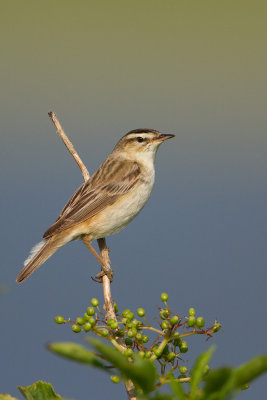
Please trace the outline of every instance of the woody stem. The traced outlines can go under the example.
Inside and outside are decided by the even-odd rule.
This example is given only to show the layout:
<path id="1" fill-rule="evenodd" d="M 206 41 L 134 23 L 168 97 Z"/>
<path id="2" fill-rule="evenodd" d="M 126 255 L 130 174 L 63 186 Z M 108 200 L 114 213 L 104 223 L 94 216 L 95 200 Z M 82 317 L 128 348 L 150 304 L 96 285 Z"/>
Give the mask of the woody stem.
<path id="1" fill-rule="evenodd" d="M 58 134 L 81 170 L 83 177 L 84 181 L 88 180 L 91 177 L 85 165 L 79 156 L 72 143 L 67 136 L 62 127 L 54 112 L 50 111 L 48 114 L 55 126 Z M 106 319 L 112 318 L 116 320 L 116 316 L 114 308 L 113 303 L 111 292 L 110 281 L 107 275 L 104 275 L 102 279 L 103 291 L 105 306 L 106 315 Z M 104 266 L 103 271 L 106 272 L 105 268 L 110 271 L 110 266 L 109 251 L 106 242 L 105 238 L 100 238 L 102 239 L 98 239 L 98 244 L 100 251 L 100 259 L 104 261 Z M 136 400 L 136 391 L 134 386 L 132 382 L 129 380 L 125 382 L 125 386 L 129 400 Z M 120 343 L 123 347 L 126 345 Z"/>

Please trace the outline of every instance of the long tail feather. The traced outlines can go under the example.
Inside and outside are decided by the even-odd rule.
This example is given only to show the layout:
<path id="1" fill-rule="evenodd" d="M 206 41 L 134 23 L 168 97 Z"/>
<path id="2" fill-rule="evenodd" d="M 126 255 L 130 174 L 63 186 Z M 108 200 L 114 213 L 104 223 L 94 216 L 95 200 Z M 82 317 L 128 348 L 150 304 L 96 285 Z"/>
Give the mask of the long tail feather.
<path id="1" fill-rule="evenodd" d="M 31 251 L 29 256 L 24 263 L 24 267 L 17 277 L 16 281 L 19 283 L 23 282 L 26 279 L 40 266 L 50 257 L 52 256 L 61 245 L 62 239 L 60 241 L 53 237 L 52 239 L 44 240 L 36 245 Z"/>

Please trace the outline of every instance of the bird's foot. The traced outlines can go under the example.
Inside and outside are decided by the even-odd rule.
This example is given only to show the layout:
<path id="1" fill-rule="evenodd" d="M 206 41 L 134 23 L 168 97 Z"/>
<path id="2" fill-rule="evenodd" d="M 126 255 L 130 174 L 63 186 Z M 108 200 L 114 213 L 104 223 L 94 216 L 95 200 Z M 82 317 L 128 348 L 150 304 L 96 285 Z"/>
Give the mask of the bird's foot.
<path id="1" fill-rule="evenodd" d="M 91 278 L 94 282 L 101 283 L 103 282 L 103 276 L 105 276 L 106 275 L 109 279 L 111 283 L 113 280 L 114 271 L 110 268 L 104 272 L 103 270 L 94 277 L 91 277 Z"/>

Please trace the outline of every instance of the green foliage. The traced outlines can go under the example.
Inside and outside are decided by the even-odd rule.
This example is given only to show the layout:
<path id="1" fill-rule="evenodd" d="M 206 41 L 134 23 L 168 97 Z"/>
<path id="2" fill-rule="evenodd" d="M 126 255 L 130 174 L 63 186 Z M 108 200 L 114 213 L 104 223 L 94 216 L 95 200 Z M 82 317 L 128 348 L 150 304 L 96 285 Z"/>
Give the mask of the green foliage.
<path id="1" fill-rule="evenodd" d="M 202 380 L 205 373 L 206 366 L 210 360 L 213 353 L 215 349 L 213 345 L 208 351 L 200 355 L 197 359 L 192 370 L 190 384 L 191 392 L 191 396 L 192 400 L 193 400 L 197 399 L 198 389 L 199 385 Z"/>
<path id="2" fill-rule="evenodd" d="M 206 327 L 204 317 L 197 317 L 195 309 L 191 307 L 186 318 L 172 312 L 167 303 L 168 297 L 167 293 L 162 293 L 161 298 L 164 304 L 164 308 L 159 307 L 159 317 L 156 321 L 156 326 L 151 326 L 146 317 L 146 311 L 142 308 L 138 308 L 136 314 L 127 308 L 120 315 L 116 304 L 116 317 L 106 320 L 105 315 L 100 311 L 98 300 L 94 298 L 84 314 L 72 321 L 61 316 L 55 318 L 56 324 L 71 324 L 73 332 L 82 333 L 93 348 L 93 351 L 79 344 L 68 342 L 49 343 L 48 349 L 55 354 L 73 361 L 96 368 L 100 369 L 108 375 L 112 383 L 117 384 L 122 381 L 136 391 L 138 400 L 231 400 L 252 381 L 260 375 L 267 371 L 267 356 L 259 356 L 236 368 L 224 367 L 210 371 L 208 364 L 214 351 L 213 345 L 209 350 L 198 357 L 191 370 L 185 366 L 181 356 L 189 350 L 189 346 L 185 338 L 203 335 L 210 338 L 221 329 L 221 324 L 215 320 L 213 325 Z M 47 400 L 62 399 L 54 391 L 52 385 L 42 382 L 37 382 L 27 387 L 19 387 L 20 392 L 28 400 Z M 0 400 L 17 400 L 6 394 L 0 394 Z M 161 388 L 165 385 L 169 386 L 168 394 L 163 393 Z M 87 334 L 101 337 L 101 341 L 91 337 Z"/>
<path id="3" fill-rule="evenodd" d="M 90 365 L 97 368 L 106 369 L 105 365 L 104 365 L 96 355 L 87 349 L 83 346 L 75 343 L 69 342 L 57 342 L 48 344 L 47 348 L 51 351 L 65 358 L 67 358 L 73 361 L 77 361 L 77 362 Z"/>
<path id="4" fill-rule="evenodd" d="M 244 386 L 262 374 L 267 371 L 267 356 L 259 356 L 235 369 L 229 367 L 225 367 L 214 370 L 206 376 L 207 370 L 206 366 L 210 360 L 214 350 L 213 346 L 206 352 L 200 355 L 197 359 L 188 378 L 182 377 L 175 379 L 171 373 L 165 377 L 160 376 L 157 372 L 151 360 L 144 359 L 135 354 L 131 359 L 118 349 L 104 344 L 97 339 L 87 339 L 98 352 L 102 358 L 109 362 L 117 371 L 117 375 L 111 375 L 112 382 L 118 383 L 121 377 L 124 381 L 131 380 L 139 391 L 138 400 L 229 400 L 235 397 Z M 104 364 L 95 363 L 95 354 L 79 345 L 67 343 L 57 343 L 48 345 L 50 350 L 67 358 L 103 369 L 109 374 L 109 371 Z M 158 392 L 152 396 L 151 393 L 160 387 L 165 384 L 169 384 L 172 391 L 172 395 L 168 395 Z M 185 391 L 182 385 L 183 382 L 189 382 L 190 388 L 189 392 Z M 186 367 L 180 367 L 181 372 L 186 372 Z"/>
<path id="5" fill-rule="evenodd" d="M 222 327 L 216 320 L 211 327 L 204 329 L 205 321 L 203 317 L 195 317 L 196 313 L 195 309 L 191 307 L 188 312 L 189 316 L 184 320 L 177 314 L 173 314 L 167 303 L 168 297 L 167 293 L 162 293 L 161 298 L 166 308 L 159 308 L 159 316 L 163 321 L 156 327 L 151 326 L 145 317 L 145 311 L 142 307 L 137 309 L 137 316 L 143 318 L 143 322 L 138 320 L 130 309 L 125 309 L 121 315 L 117 314 L 117 321 L 112 319 L 106 321 L 98 306 L 98 302 L 95 298 L 91 303 L 97 310 L 92 307 L 88 307 L 86 315 L 90 314 L 90 332 L 98 336 L 104 337 L 113 344 L 115 348 L 104 344 L 98 340 L 90 338 L 87 339 L 99 354 L 95 354 L 82 346 L 71 343 L 56 343 L 48 345 L 50 350 L 67 358 L 93 366 L 109 372 L 107 365 L 103 364 L 103 359 L 110 363 L 117 370 L 117 374 L 111 376 L 111 381 L 117 383 L 121 380 L 131 380 L 138 390 L 140 400 L 216 400 L 231 399 L 249 382 L 267 370 L 267 357 L 257 357 L 236 369 L 225 367 L 212 371 L 207 375 L 209 370 L 208 363 L 214 351 L 214 346 L 198 357 L 190 374 L 186 376 L 188 370 L 186 366 L 180 365 L 180 355 L 187 352 L 189 348 L 185 337 L 202 334 L 210 337 Z M 151 397 L 151 393 L 168 383 L 172 391 L 172 395 L 167 395 L 158 391 Z M 151 346 L 147 347 L 146 343 L 150 340 L 148 336 L 143 334 L 144 330 L 159 336 L 153 341 Z M 182 386 L 184 382 L 189 382 L 190 390 L 187 394 Z M 155 360 L 160 364 L 160 375 L 154 365 Z M 77 332 L 86 331 L 85 327 L 81 323 Z M 182 374 L 175 377 L 176 370 Z M 178 329 L 182 329 L 182 333 L 178 333 Z M 79 317 L 76 321 L 80 321 Z"/>
<path id="6" fill-rule="evenodd" d="M 51 384 L 45 382 L 39 381 L 29 386 L 24 387 L 20 386 L 18 388 L 23 396 L 28 400 L 62 400 L 62 397 L 55 393 L 54 389 Z"/>
<path id="7" fill-rule="evenodd" d="M 163 307 L 158 307 L 159 319 L 153 325 L 147 320 L 145 309 L 141 307 L 137 308 L 136 313 L 126 307 L 120 314 L 118 308 L 116 304 L 116 318 L 112 318 L 106 319 L 105 314 L 100 311 L 99 302 L 96 298 L 91 299 L 91 304 L 80 314 L 84 317 L 77 317 L 72 320 L 61 317 L 55 317 L 55 322 L 72 325 L 72 331 L 77 334 L 78 333 L 94 335 L 105 339 L 114 345 L 120 343 L 121 347 L 117 346 L 129 359 L 136 355 L 143 359 L 158 363 L 161 370 L 161 377 L 169 380 L 168 375 L 170 372 L 172 377 L 178 379 L 181 373 L 179 369 L 181 365 L 180 357 L 189 351 L 189 343 L 183 339 L 191 336 L 202 335 L 210 338 L 219 330 L 221 325 L 216 320 L 211 326 L 205 327 L 205 321 L 203 317 L 195 317 L 196 313 L 195 309 L 191 307 L 188 311 L 189 316 L 184 318 L 177 313 L 172 311 L 167 302 L 169 297 L 167 293 L 162 293 L 160 299 L 164 303 Z M 181 378 L 190 377 L 189 372 L 185 372 Z"/>
<path id="8" fill-rule="evenodd" d="M 133 361 L 129 362 L 128 357 L 123 353 L 117 349 L 107 345 L 96 339 L 88 339 L 92 345 L 106 361 L 110 362 L 119 372 L 124 379 L 131 379 L 137 386 L 141 388 L 144 393 L 150 392 L 153 389 L 157 376 L 156 370 L 153 364 L 149 361 L 136 356 Z M 93 352 L 80 345 L 73 343 L 63 342 L 61 343 L 51 343 L 48 345 L 48 349 L 53 352 L 68 359 L 102 369 L 109 373 L 110 373 L 110 369 L 104 364 L 100 360 Z"/>
<path id="9" fill-rule="evenodd" d="M 149 392 L 153 389 L 157 376 L 156 369 L 152 363 L 148 360 L 142 359 L 135 355 L 133 362 L 128 360 L 126 356 L 116 349 L 104 344 L 98 340 L 94 339 L 90 339 L 90 342 L 96 350 L 98 350 L 101 354 L 107 360 L 120 371 L 123 377 L 127 379 L 130 379 L 142 389 L 145 393 Z"/>
<path id="10" fill-rule="evenodd" d="M 220 400 L 231 400 L 243 389 L 244 385 L 249 383 L 259 376 L 267 371 L 267 356 L 259 356 L 254 358 L 248 362 L 235 369 L 229 367 L 225 367 L 214 370 L 205 379 L 204 374 L 205 369 L 204 367 L 211 357 L 214 350 L 215 349 L 211 348 L 206 352 L 199 356 L 192 370 L 190 385 L 191 392 L 186 393 L 181 384 L 177 380 L 173 380 L 169 383 L 172 390 L 172 395 L 167 395 L 163 393 L 158 393 L 155 395 L 143 395 L 138 397 L 138 400 Z"/>

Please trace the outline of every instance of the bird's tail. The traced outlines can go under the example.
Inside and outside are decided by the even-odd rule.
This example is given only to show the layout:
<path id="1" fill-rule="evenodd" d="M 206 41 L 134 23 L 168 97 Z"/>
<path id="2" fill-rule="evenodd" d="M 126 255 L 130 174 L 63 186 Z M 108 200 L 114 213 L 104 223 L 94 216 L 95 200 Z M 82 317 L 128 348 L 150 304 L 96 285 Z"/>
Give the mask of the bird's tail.
<path id="1" fill-rule="evenodd" d="M 55 237 L 50 238 L 42 241 L 33 247 L 28 258 L 24 261 L 24 267 L 17 277 L 16 281 L 19 283 L 23 282 L 26 279 L 40 266 L 50 257 L 58 250 L 58 248 L 62 246 L 62 239 Z"/>

